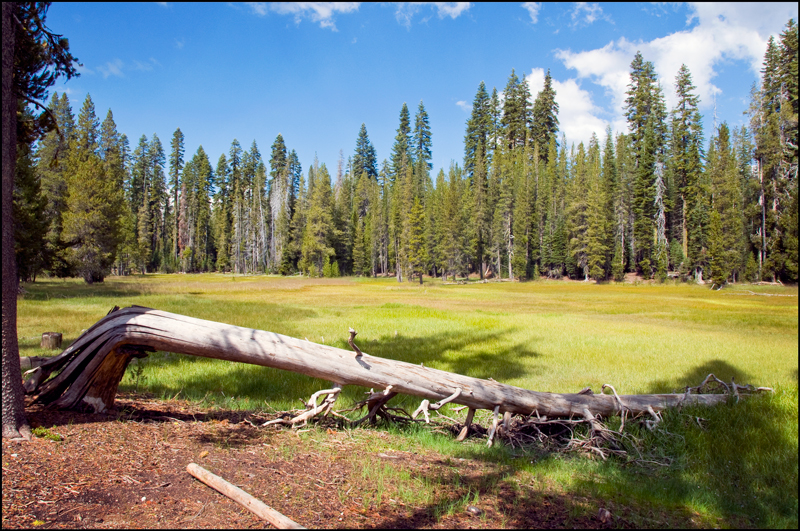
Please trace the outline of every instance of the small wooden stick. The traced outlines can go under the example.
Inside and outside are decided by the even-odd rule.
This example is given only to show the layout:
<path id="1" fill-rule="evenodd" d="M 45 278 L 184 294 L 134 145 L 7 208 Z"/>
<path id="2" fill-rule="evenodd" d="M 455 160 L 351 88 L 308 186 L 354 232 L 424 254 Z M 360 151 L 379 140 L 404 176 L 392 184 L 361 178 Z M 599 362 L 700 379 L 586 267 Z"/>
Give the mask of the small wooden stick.
<path id="1" fill-rule="evenodd" d="M 363 354 L 358 347 L 354 344 L 354 339 L 357 334 L 357 332 L 351 327 L 349 330 L 350 336 L 348 342 L 351 347 L 356 353 L 356 357 L 362 356 Z"/>
<path id="2" fill-rule="evenodd" d="M 306 529 L 270 507 L 241 489 L 194 463 L 190 463 L 186 469 L 189 474 L 228 497 L 276 527 L 280 529 Z"/>
<path id="3" fill-rule="evenodd" d="M 465 440 L 468 434 L 475 412 L 475 408 L 469 408 L 466 420 L 464 426 L 460 432 L 458 438 L 457 436 L 457 441 L 461 442 Z"/>

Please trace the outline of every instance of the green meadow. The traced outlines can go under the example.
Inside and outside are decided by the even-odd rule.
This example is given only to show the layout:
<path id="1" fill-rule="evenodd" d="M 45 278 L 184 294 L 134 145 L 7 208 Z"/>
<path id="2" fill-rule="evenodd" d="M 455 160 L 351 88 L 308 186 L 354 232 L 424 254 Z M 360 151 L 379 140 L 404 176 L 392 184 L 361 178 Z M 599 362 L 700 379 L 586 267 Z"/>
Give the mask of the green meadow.
<path id="1" fill-rule="evenodd" d="M 602 284 L 555 281 L 451 284 L 427 279 L 424 285 L 388 279 L 318 279 L 206 274 L 202 275 L 151 275 L 109 279 L 92 287 L 75 280 L 45 280 L 25 285 L 18 304 L 20 349 L 22 356 L 53 355 L 38 348 L 42 331 L 63 332 L 65 347 L 116 305 L 122 307 L 134 304 L 221 322 L 275 332 L 347 349 L 348 327 L 358 330 L 356 342 L 363 352 L 541 391 L 575 392 L 589 385 L 596 393 L 607 382 L 621 394 L 671 392 L 698 385 L 709 372 L 726 381 L 772 387 L 776 392 L 711 409 L 687 409 L 667 413 L 654 434 L 632 423 L 630 428 L 662 465 L 629 466 L 619 460 L 597 461 L 583 457 L 534 451 L 524 454 L 501 447 L 486 449 L 483 441 L 460 443 L 418 428 L 389 428 L 410 444 L 419 444 L 453 457 L 468 457 L 503 462 L 516 482 L 543 478 L 565 492 L 586 494 L 641 508 L 642 520 L 628 523 L 648 526 L 755 527 L 798 527 L 798 287 L 735 285 L 716 292 L 701 286 L 681 284 Z M 177 396 L 217 407 L 264 411 L 293 409 L 328 382 L 267 368 L 158 352 L 129 367 L 120 390 L 140 390 L 166 399 Z M 364 389 L 345 389 L 340 406 L 345 407 L 362 398 Z M 419 399 L 398 396 L 397 403 L 415 407 Z"/>

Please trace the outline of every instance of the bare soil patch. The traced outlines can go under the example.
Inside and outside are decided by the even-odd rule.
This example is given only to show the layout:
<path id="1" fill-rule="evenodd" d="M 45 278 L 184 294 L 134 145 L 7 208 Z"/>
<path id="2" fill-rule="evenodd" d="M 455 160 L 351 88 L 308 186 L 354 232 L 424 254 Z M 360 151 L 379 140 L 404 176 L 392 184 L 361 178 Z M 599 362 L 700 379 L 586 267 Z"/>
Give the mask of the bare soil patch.
<path id="1" fill-rule="evenodd" d="M 393 436 L 379 429 L 341 430 L 333 425 L 304 432 L 275 427 L 255 428 L 244 419 L 267 420 L 266 415 L 203 408 L 180 400 L 158 401 L 141 395 L 121 394 L 111 412 L 100 414 L 56 411 L 30 405 L 27 414 L 32 427 L 44 427 L 64 439 L 58 442 L 39 437 L 28 443 L 2 441 L 2 528 L 263 528 L 269 524 L 187 474 L 186 465 L 193 461 L 236 485 L 302 525 L 312 528 L 571 528 L 632 527 L 624 517 L 625 508 L 563 493 L 541 481 L 526 485 L 509 479 L 512 474 L 500 464 L 467 459 L 450 459 L 431 452 L 391 450 Z M 413 478 L 424 478 L 435 494 L 435 502 L 406 504 L 393 481 L 379 487 L 365 470 L 388 467 Z M 478 492 L 478 516 L 467 511 L 465 499 Z M 598 517 L 598 507 L 608 508 L 615 517 L 604 524 Z"/>

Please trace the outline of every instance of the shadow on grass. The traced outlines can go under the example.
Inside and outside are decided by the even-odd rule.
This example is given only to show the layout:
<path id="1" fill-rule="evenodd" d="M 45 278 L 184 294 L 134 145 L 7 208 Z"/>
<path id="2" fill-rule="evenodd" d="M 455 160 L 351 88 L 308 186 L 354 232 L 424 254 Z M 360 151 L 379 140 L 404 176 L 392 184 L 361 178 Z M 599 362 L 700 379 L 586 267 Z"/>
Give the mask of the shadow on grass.
<path id="1" fill-rule="evenodd" d="M 616 495 L 634 494 L 632 498 L 666 507 L 681 507 L 713 516 L 709 525 L 728 527 L 797 527 L 798 449 L 797 428 L 798 418 L 797 387 L 735 401 L 713 407 L 695 406 L 663 412 L 664 422 L 652 433 L 640 428 L 634 435 L 642 438 L 647 450 L 671 458 L 671 466 L 648 469 L 621 466 L 619 462 L 609 461 L 602 464 L 597 471 L 601 481 L 582 481 L 581 486 L 591 491 Z M 651 392 L 656 393 L 698 385 L 710 372 L 728 383 L 733 376 L 739 384 L 768 385 L 768 382 L 752 382 L 748 373 L 723 360 L 713 360 L 695 368 L 677 381 L 654 381 Z"/>
<path id="2" fill-rule="evenodd" d="M 798 395 L 796 387 L 723 404 L 715 407 L 690 407 L 665 411 L 662 424 L 652 433 L 636 420 L 627 421 L 625 431 L 640 440 L 643 463 L 637 464 L 614 458 L 604 461 L 595 461 L 575 455 L 565 456 L 531 448 L 522 456 L 520 450 L 501 446 L 488 449 L 482 444 L 467 444 L 446 454 L 482 462 L 494 470 L 475 478 L 456 476 L 458 489 L 442 489 L 449 497 L 415 509 L 413 515 L 402 517 L 388 527 L 416 526 L 436 523 L 436 516 L 455 507 L 463 512 L 469 495 L 498 496 L 502 499 L 499 508 L 508 527 L 598 526 L 597 520 L 581 520 L 583 514 L 595 515 L 599 504 L 614 513 L 613 525 L 623 527 L 735 527 L 754 528 L 797 527 L 798 445 L 797 439 Z M 710 372 L 729 382 L 732 376 L 741 384 L 750 383 L 748 373 L 722 360 L 715 360 L 698 366 L 678 380 L 654 382 L 652 393 L 698 385 Z M 557 488 L 549 498 L 536 486 L 537 470 L 548 470 L 548 461 L 574 460 L 571 486 Z M 438 473 L 418 472 L 426 485 L 453 485 L 454 478 L 444 478 Z M 594 513 L 587 511 L 584 496 L 589 496 Z M 670 462 L 668 466 L 653 465 L 656 459 Z M 412 431 L 421 428 L 412 426 L 405 429 Z"/>
<path id="3" fill-rule="evenodd" d="M 236 407 L 233 398 L 246 401 L 249 406 L 273 404 L 279 409 L 289 404 L 293 407 L 301 407 L 301 400 L 305 400 L 316 391 L 330 387 L 330 382 L 287 371 L 254 365 L 217 360 L 204 357 L 160 352 L 140 362 L 134 362 L 129 367 L 121 388 L 131 390 L 135 387 L 132 372 L 139 363 L 147 367 L 147 380 L 141 382 L 140 388 L 161 397 L 170 397 L 180 392 L 183 398 Z M 525 363 L 526 359 L 539 357 L 538 353 L 521 344 L 500 348 L 488 345 L 502 345 L 508 342 L 503 338 L 513 333 L 514 329 L 497 331 L 443 332 L 419 338 L 396 337 L 383 339 L 369 346 L 369 354 L 376 356 L 429 366 L 478 378 L 492 377 L 501 381 L 525 376 L 535 367 Z M 339 400 L 345 406 L 363 399 L 364 388 L 346 385 Z M 392 404 L 405 405 L 421 399 L 413 397 L 398 397 Z M 458 352 L 458 356 L 449 356 L 447 352 Z"/>
<path id="4" fill-rule="evenodd" d="M 72 282 L 61 280 L 38 280 L 34 283 L 21 283 L 23 291 L 20 297 L 31 301 L 44 301 L 58 299 L 110 298 L 119 298 L 144 295 L 145 291 L 141 285 L 132 283 L 123 283 L 111 281 L 89 285 L 84 283 Z"/>

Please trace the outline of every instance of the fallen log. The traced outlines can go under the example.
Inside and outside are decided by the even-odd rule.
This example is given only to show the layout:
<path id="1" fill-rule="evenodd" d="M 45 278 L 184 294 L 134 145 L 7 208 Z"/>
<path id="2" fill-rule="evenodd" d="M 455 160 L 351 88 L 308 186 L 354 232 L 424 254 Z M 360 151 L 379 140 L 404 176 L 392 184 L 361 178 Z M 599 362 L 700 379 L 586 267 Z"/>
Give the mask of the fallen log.
<path id="1" fill-rule="evenodd" d="M 306 529 L 251 495 L 220 477 L 214 474 L 194 463 L 190 463 L 186 469 L 189 474 L 236 502 L 279 529 Z"/>
<path id="2" fill-rule="evenodd" d="M 650 415 L 658 422 L 658 413 L 666 408 L 692 404 L 713 405 L 725 402 L 731 394 L 768 389 L 723 383 L 729 394 L 702 394 L 702 385 L 676 394 L 612 395 L 583 390 L 579 393 L 551 393 L 528 390 L 494 381 L 475 378 L 400 361 L 371 356 L 355 347 L 353 352 L 265 331 L 235 326 L 137 306 L 120 310 L 116 308 L 90 328 L 60 354 L 27 373 L 30 377 L 24 384 L 26 391 L 38 402 L 61 408 L 74 408 L 87 403 L 99 412 L 112 406 L 118 385 L 131 358 L 146 356 L 146 351 L 167 351 L 277 368 L 335 382 L 335 388 L 351 385 L 384 389 L 370 396 L 368 419 L 373 420 L 376 414 L 386 416 L 385 403 L 397 393 L 416 396 L 428 401 L 419 411 L 427 413 L 431 402 L 460 404 L 470 408 L 493 411 L 495 415 L 507 414 L 551 418 L 573 418 L 593 419 L 597 417 Z M 350 344 L 354 346 L 355 331 L 351 331 Z M 313 408 L 323 411 L 314 401 Z"/>

